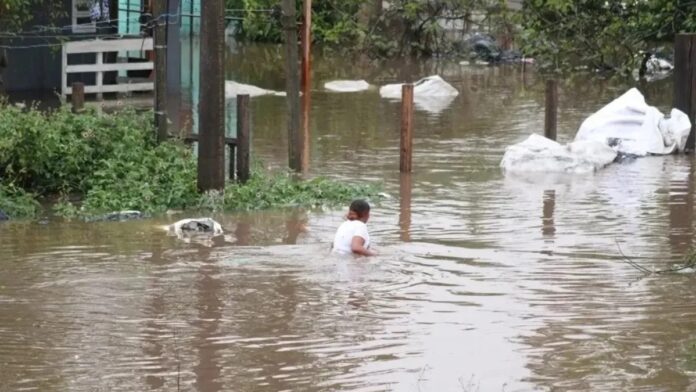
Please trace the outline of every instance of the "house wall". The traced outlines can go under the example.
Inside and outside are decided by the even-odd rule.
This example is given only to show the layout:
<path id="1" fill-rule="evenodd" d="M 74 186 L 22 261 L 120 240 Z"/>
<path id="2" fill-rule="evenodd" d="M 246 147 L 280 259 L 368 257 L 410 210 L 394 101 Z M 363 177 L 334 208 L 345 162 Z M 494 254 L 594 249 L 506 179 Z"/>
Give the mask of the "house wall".
<path id="1" fill-rule="evenodd" d="M 60 68 L 61 62 L 59 42 L 55 39 L 49 38 L 16 38 L 11 40 L 7 39 L 0 39 L 1 45 L 14 46 L 42 46 L 40 47 L 10 49 L 6 49 L 7 67 L 2 74 L 7 92 L 27 90 L 46 90 L 57 89 L 60 85 Z M 25 30 L 33 30 L 36 25 L 49 25 L 51 21 L 46 16 L 36 13 L 34 19 L 26 26 Z M 57 26 L 64 26 L 70 24 L 68 17 L 52 23 Z M 64 9 L 69 11 L 72 4 L 70 0 L 64 0 Z M 54 47 L 46 47 L 45 44 L 54 44 Z"/>

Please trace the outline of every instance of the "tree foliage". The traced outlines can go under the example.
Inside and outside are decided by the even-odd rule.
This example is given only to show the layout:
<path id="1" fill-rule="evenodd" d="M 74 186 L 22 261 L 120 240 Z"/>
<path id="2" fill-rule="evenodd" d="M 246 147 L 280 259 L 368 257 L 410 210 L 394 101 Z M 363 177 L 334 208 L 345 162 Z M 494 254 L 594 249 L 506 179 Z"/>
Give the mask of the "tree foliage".
<path id="1" fill-rule="evenodd" d="M 45 17 L 48 20 L 53 20 L 65 15 L 63 8 L 65 3 L 61 0 L 2 0 L 0 3 L 0 24 L 2 30 L 11 32 L 20 31 L 30 22 L 34 21 L 39 16 Z"/>
<path id="2" fill-rule="evenodd" d="M 690 0 L 630 0 L 618 1 L 596 0 L 527 0 L 520 15 L 523 29 L 523 49 L 527 54 L 536 58 L 542 67 L 554 70 L 565 70 L 583 66 L 598 70 L 609 70 L 628 73 L 637 68 L 643 58 L 643 53 L 654 50 L 659 46 L 673 43 L 675 33 L 696 31 L 696 4 Z"/>

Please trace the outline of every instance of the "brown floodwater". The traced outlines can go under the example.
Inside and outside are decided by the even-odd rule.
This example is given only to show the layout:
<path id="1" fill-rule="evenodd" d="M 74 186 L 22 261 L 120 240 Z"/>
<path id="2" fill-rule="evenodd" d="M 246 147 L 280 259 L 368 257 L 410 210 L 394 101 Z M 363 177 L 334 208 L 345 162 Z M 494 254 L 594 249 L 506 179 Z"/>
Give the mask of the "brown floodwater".
<path id="1" fill-rule="evenodd" d="M 666 268 L 679 261 L 693 245 L 694 172 L 690 156 L 651 157 L 611 166 L 593 175 L 553 177 L 505 176 L 498 166 L 505 147 L 543 129 L 543 80 L 519 67 L 473 67 L 444 62 L 408 62 L 385 64 L 329 56 L 317 59 L 312 107 L 311 173 L 351 182 L 381 182 L 389 197 L 375 203 L 369 227 L 380 255 L 369 260 L 330 256 L 328 246 L 344 210 L 296 210 L 217 215 L 227 234 L 211 243 L 184 243 L 166 235 L 161 226 L 187 215 L 124 223 L 8 223 L 0 225 L 0 391 L 613 391 L 696 391 L 696 273 L 646 276 L 623 261 L 616 243 L 636 262 L 648 268 Z M 376 90 L 345 94 L 322 92 L 325 80 L 362 77 L 377 85 L 440 73 L 462 93 L 454 101 L 419 106 L 415 116 L 414 173 L 406 177 L 398 174 L 399 104 L 381 99 Z M 581 76 L 561 83 L 559 140 L 570 140 L 583 119 L 631 85 Z M 253 98 L 253 156 L 275 169 L 286 164 L 285 104 L 282 97 Z M 283 89 L 282 62 L 277 51 L 243 46 L 230 52 L 229 76 L 267 88 Z M 665 110 L 671 103 L 671 81 L 640 86 L 650 102 Z"/>

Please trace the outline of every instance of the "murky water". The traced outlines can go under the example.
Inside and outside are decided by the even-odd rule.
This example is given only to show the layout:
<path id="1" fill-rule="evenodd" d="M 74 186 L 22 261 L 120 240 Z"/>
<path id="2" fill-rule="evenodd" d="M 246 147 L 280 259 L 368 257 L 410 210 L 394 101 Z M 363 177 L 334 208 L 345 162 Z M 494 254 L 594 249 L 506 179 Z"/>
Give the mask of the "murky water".
<path id="1" fill-rule="evenodd" d="M 317 60 L 312 110 L 312 172 L 350 181 L 381 181 L 391 197 L 376 205 L 369 226 L 381 256 L 366 260 L 331 257 L 327 247 L 344 211 L 291 211 L 218 216 L 230 236 L 207 245 L 185 244 L 166 236 L 160 227 L 180 216 L 130 223 L 16 223 L 0 225 L 0 250 L 3 256 L 0 278 L 0 391 L 385 391 L 524 391 L 607 390 L 696 391 L 696 274 L 645 277 L 621 259 L 617 244 L 638 263 L 650 268 L 665 268 L 688 252 L 693 236 L 693 168 L 689 157 L 654 157 L 611 167 L 595 175 L 553 179 L 505 177 L 498 167 L 504 148 L 543 126 L 543 86 L 539 78 L 516 67 L 491 68 L 429 63 L 388 65 L 334 58 Z M 440 73 L 463 93 L 453 101 L 437 107 L 420 107 L 416 114 L 415 171 L 410 177 L 398 175 L 399 104 L 380 99 L 376 91 L 354 94 L 321 93 L 322 83 L 335 78 L 364 78 L 376 84 Z M 584 78 L 562 84 L 559 139 L 571 138 L 582 119 L 628 86 Z M 253 154 L 270 167 L 284 167 L 286 160 L 283 98 L 270 97 L 253 100 Z M 282 89 L 282 64 L 272 52 L 240 47 L 230 61 L 230 76 L 268 88 Z M 649 100 L 663 108 L 670 106 L 671 84 L 666 80 L 644 88 Z"/>

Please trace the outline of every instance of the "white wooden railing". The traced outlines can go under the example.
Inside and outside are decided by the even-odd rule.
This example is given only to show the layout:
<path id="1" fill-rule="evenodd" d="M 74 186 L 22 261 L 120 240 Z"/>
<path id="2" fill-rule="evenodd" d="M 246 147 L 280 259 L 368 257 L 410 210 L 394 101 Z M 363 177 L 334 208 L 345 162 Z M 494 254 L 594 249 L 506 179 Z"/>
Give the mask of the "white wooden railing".
<path id="1" fill-rule="evenodd" d="M 131 63 L 126 62 L 104 63 L 104 54 L 109 52 L 148 51 L 153 49 L 153 38 L 129 38 L 114 40 L 91 40 L 67 42 L 62 47 L 62 85 L 61 93 L 63 97 L 72 94 L 72 88 L 68 84 L 68 75 L 78 73 L 96 73 L 96 83 L 92 85 L 85 85 L 85 94 L 98 94 L 99 99 L 105 93 L 125 93 L 135 91 L 154 91 L 154 82 L 137 82 L 131 83 L 127 81 L 112 85 L 103 85 L 103 72 L 111 72 L 141 70 L 151 70 L 155 67 L 152 61 Z M 86 64 L 68 65 L 68 56 L 72 54 L 85 54 L 88 53 L 96 53 L 96 64 Z"/>

